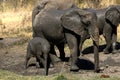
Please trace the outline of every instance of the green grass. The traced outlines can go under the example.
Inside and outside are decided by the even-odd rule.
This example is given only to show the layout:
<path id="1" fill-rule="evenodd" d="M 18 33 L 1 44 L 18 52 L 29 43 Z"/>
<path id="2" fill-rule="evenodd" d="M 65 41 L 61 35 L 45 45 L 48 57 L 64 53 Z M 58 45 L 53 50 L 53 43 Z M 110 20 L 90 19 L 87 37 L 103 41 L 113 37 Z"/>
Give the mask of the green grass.
<path id="1" fill-rule="evenodd" d="M 0 70 L 0 80 L 48 80 L 48 78 L 45 76 L 24 76 L 16 74 L 15 73 L 3 70 Z M 53 80 L 51 79 L 53 78 L 49 79 L 50 80 Z"/>
<path id="2" fill-rule="evenodd" d="M 22 12 L 18 13 L 12 13 L 15 16 L 11 16 L 11 12 L 10 13 L 6 13 L 5 17 L 1 19 L 0 18 L 0 23 L 4 25 L 2 29 L 3 33 L 0 30 L 0 36 L 5 37 L 24 37 L 25 39 L 26 40 L 22 43 L 28 42 L 26 41 L 31 38 L 32 34 L 31 20 L 30 17 L 31 19 L 31 14 L 30 12 L 26 12 L 26 14 L 22 14 Z M 93 74 L 91 78 L 91 76 L 87 77 L 83 77 L 83 75 L 81 73 L 79 74 L 63 73 L 65 74 L 58 74 L 46 76 L 26 76 L 15 74 L 15 73 L 3 70 L 0 70 L 0 80 L 120 80 L 120 77 L 117 77 L 113 76 L 109 78 L 100 78 L 100 75 L 98 74 Z M 86 40 L 83 46 L 83 49 L 92 45 L 92 40 L 88 40 L 90 39 Z M 100 43 L 99 43 L 100 45 L 105 44 L 105 42 L 103 38 L 102 37 L 102 41 L 100 38 Z M 118 37 L 120 36 L 120 28 L 118 28 Z M 118 38 L 118 40 L 120 43 L 120 38 Z M 21 42 L 20 44 L 22 44 Z M 20 16 L 21 15 L 23 16 Z M 27 15 L 29 16 L 26 16 Z"/>
<path id="3" fill-rule="evenodd" d="M 81 73 L 79 74 L 66 73 L 64 74 L 60 74 L 45 76 L 24 76 L 16 74 L 15 73 L 3 70 L 0 70 L 0 80 L 120 80 L 120 77 L 116 77 L 112 76 L 112 78 L 110 75 L 110 78 L 100 78 L 100 75 L 95 73 L 95 76 L 94 73 L 92 77 L 83 77 L 83 75 Z"/>

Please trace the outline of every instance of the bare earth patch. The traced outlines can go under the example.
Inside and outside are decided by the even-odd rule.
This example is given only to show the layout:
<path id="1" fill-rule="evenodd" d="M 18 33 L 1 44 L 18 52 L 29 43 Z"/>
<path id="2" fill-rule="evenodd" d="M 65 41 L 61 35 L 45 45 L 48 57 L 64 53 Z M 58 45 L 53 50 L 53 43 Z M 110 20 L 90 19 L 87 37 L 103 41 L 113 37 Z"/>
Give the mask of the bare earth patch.
<path id="1" fill-rule="evenodd" d="M 24 64 L 26 52 L 26 49 L 27 43 L 24 43 L 26 44 L 13 46 L 11 48 L 11 45 L 6 47 L 6 45 L 4 48 L 0 48 L 0 69 L 9 71 L 13 72 L 17 74 L 24 75 L 43 75 L 44 73 L 44 68 L 36 68 L 35 64 L 35 60 L 33 57 L 29 62 L 30 66 L 29 67 L 27 70 L 24 68 Z M 100 66 L 103 70 L 103 72 L 97 75 L 100 75 L 105 76 L 104 74 L 110 75 L 111 76 L 115 76 L 119 77 L 120 73 L 120 53 L 112 54 L 103 54 L 102 52 L 98 53 L 100 54 Z M 72 73 L 71 71 L 71 73 L 74 74 L 83 75 L 84 77 L 88 77 L 93 76 L 97 73 L 94 73 L 93 68 L 94 70 L 94 66 L 93 61 L 94 61 L 93 56 L 94 58 L 93 54 L 92 49 L 90 46 L 88 53 L 89 51 L 89 54 L 85 54 L 85 55 L 80 57 L 78 60 L 77 66 L 78 65 L 80 69 L 79 72 Z M 66 64 L 69 62 L 65 61 L 67 62 L 60 62 L 56 64 L 54 68 L 49 68 L 49 75 L 65 73 L 70 73 L 70 72 L 69 69 L 71 67 Z M 65 48 L 66 56 L 69 57 L 69 51 L 67 47 Z M 9 40 L 9 44 L 11 43 Z M 59 54 L 57 50 L 58 56 Z M 15 39 L 10 39 L 13 40 Z M 17 40 L 19 41 L 18 38 Z"/>

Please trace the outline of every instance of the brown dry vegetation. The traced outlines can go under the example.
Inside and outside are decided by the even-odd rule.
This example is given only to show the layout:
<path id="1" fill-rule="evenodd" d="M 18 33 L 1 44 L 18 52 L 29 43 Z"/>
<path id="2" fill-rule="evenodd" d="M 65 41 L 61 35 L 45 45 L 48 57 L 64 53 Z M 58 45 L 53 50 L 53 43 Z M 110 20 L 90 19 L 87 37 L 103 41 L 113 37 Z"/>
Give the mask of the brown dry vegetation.
<path id="1" fill-rule="evenodd" d="M 1 16 L 0 14 L 0 36 L 3 37 L 24 37 L 29 39 L 30 38 L 32 34 L 31 19 L 31 13 L 33 6 L 33 4 L 30 5 L 30 3 L 26 8 L 22 7 L 20 8 L 18 7 L 17 11 L 14 11 L 14 8 L 10 7 L 11 8 L 7 8 L 11 5 L 9 4 L 10 5 L 5 7 L 4 5 L 4 11 L 5 12 L 0 12 Z M 80 0 L 78 1 L 82 1 L 78 3 L 77 0 L 74 1 L 79 5 L 77 6 L 82 7 L 95 7 L 92 5 L 96 5 L 94 4 L 93 4 L 92 0 L 91 1 L 89 0 Z M 116 1 L 114 0 L 101 0 L 101 2 L 99 4 L 100 7 L 98 8 L 103 7 L 113 4 L 116 4 Z M 63 3 L 61 2 L 71 2 L 71 0 L 60 0 L 61 1 L 57 1 L 61 4 Z M 118 36 L 119 34 L 120 30 L 118 26 Z M 72 0 L 73 2 L 74 0 Z M 5 5 L 7 4 L 3 4 Z"/>
<path id="2" fill-rule="evenodd" d="M 0 30 L 0 36 L 3 37 L 21 37 L 30 38 L 32 34 L 31 19 L 31 12 L 25 11 L 20 11 L 16 12 L 5 12 L 1 13 L 0 17 L 1 21 Z"/>
<path id="3" fill-rule="evenodd" d="M 4 12 L 0 11 L 0 37 L 6 38 L 9 37 L 20 37 L 24 38 L 25 41 L 30 39 L 32 36 L 31 16 L 32 8 L 33 10 L 33 5 L 28 5 L 24 8 L 25 7 L 20 7 L 15 11 L 13 7 L 5 7 L 3 11 Z M 1 54 L 0 61 L 1 61 L 0 63 L 3 63 L 5 66 L 4 68 L 4 65 L 2 69 L 11 69 L 7 71 L 11 71 L 20 74 L 24 75 L 23 74 L 25 73 L 22 73 L 24 58 L 26 51 L 26 45 L 27 45 L 26 43 L 22 45 L 18 45 L 11 48 L 8 48 L 9 53 L 7 53 L 6 49 L 0 49 L 0 56 Z M 80 80 L 79 77 L 80 76 L 84 79 L 85 77 L 90 78 L 88 77 L 95 77 L 95 78 L 88 80 L 94 80 L 98 79 L 100 74 L 96 74 L 92 72 L 94 71 L 82 71 L 82 73 L 74 75 L 68 72 L 68 74 L 66 73 L 62 73 L 67 76 L 68 79 L 71 78 L 70 80 Z M 11 74 L 10 72 L 6 72 L 6 74 L 4 71 L 0 70 L 0 79 L 1 79 L 5 77 L 5 80 L 9 80 L 11 77 L 11 80 L 18 79 L 16 80 L 21 80 L 21 77 L 24 80 L 30 80 L 34 79 L 35 80 L 37 78 L 39 80 L 41 79 L 42 80 L 44 79 L 45 80 L 50 78 L 54 76 L 55 75 L 48 76 L 47 78 L 43 77 L 44 78 L 32 77 L 34 76 L 28 78 L 19 76 L 19 77 L 12 73 L 14 75 L 9 75 Z M 93 4 L 93 2 L 88 2 L 91 0 L 81 0 L 79 1 L 83 1 L 78 4 L 76 0 L 76 4 L 77 3 L 79 7 L 84 7 L 82 8 L 89 7 L 96 7 Z M 99 8 L 102 8 L 112 4 L 116 4 L 117 3 L 113 0 L 101 0 L 101 2 L 99 4 Z M 109 71 L 104 73 L 105 74 L 109 74 L 110 76 L 119 76 L 120 72 L 118 67 L 117 71 L 118 69 L 118 73 L 113 72 L 110 73 L 110 72 L 109 68 L 113 70 L 116 70 L 116 65 L 115 67 L 111 67 L 111 65 L 107 70 Z M 107 60 L 107 57 L 111 57 L 112 56 L 112 58 L 116 59 L 116 58 L 115 56 L 117 56 L 118 54 L 119 56 L 117 58 L 120 56 L 118 53 L 117 55 L 114 55 L 114 56 L 110 55 L 99 54 L 101 55 L 99 56 L 106 56 L 104 57 L 100 57 L 101 61 Z M 36 67 L 35 69 L 33 68 L 31 69 L 31 68 L 27 71 L 30 72 L 31 72 L 31 74 L 29 72 L 28 75 L 37 75 L 36 74 L 37 72 L 36 73 L 32 73 L 33 72 L 30 70 L 37 71 Z M 90 58 L 92 62 L 93 60 L 93 54 L 88 54 L 90 55 L 85 56 L 86 59 Z M 120 42 L 120 25 L 118 28 L 118 39 Z M 89 45 L 87 44 L 93 44 L 91 43 L 86 41 L 86 43 L 84 45 L 85 47 Z M 104 44 L 104 39 L 100 39 L 100 43 Z M 101 78 L 98 80 L 112 80 L 115 78 L 109 79 L 101 79 Z M 65 49 L 69 54 L 68 49 L 68 48 Z M 59 71 L 55 73 L 57 73 L 61 72 Z M 63 0 L 61 1 L 65 1 L 67 0 Z M 53 77 L 52 79 L 49 80 L 53 80 Z M 7 64 L 8 67 L 6 67 Z M 74 78 L 77 77 L 77 79 Z M 120 80 L 118 79 L 117 79 L 115 80 Z M 11 64 L 13 65 L 8 65 Z M 9 76 L 4 76 L 7 75 Z M 94 76 L 99 76 L 97 77 Z M 58 0 L 60 1 L 62 0 Z M 106 66 L 105 64 L 104 66 Z M 114 73 L 114 75 L 112 74 Z M 3 62 L 4 61 L 6 62 Z M 17 71 L 18 70 L 20 71 Z"/>

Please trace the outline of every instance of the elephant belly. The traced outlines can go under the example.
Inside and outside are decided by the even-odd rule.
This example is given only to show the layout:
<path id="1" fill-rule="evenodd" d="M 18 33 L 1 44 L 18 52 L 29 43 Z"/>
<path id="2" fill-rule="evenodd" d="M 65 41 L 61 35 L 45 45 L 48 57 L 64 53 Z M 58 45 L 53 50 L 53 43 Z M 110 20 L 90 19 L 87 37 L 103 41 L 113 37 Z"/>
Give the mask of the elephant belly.
<path id="1" fill-rule="evenodd" d="M 49 12 L 45 12 L 45 14 L 41 15 L 40 13 L 40 16 L 38 18 L 38 22 L 37 25 L 38 23 L 40 28 L 38 29 L 40 29 L 39 32 L 41 30 L 42 35 L 43 33 L 44 39 L 45 37 L 48 41 L 56 44 L 59 43 L 64 40 L 64 36 L 63 27 L 61 26 L 60 17 L 62 13 L 60 13 L 56 12 L 56 13 L 53 11 L 47 11 Z"/>
<path id="2" fill-rule="evenodd" d="M 53 34 L 44 34 L 45 38 L 50 42 L 54 43 L 55 44 L 59 44 L 59 43 L 64 41 L 65 39 L 64 40 L 64 35 L 63 34 L 55 33 Z M 48 32 L 47 31 L 47 33 L 48 33 Z"/>
<path id="3" fill-rule="evenodd" d="M 44 27 L 46 29 L 43 29 L 43 33 L 45 38 L 50 42 L 55 43 L 53 44 L 57 44 L 64 41 L 65 39 L 64 40 L 64 35 L 63 30 L 61 26 L 53 26 L 51 28 L 51 26 L 46 28 Z"/>

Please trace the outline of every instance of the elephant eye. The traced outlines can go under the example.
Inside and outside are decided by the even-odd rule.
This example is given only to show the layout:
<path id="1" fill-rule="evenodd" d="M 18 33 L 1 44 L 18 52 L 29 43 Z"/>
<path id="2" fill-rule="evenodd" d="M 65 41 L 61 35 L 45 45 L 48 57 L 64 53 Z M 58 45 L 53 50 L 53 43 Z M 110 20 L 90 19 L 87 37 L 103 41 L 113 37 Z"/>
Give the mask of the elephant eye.
<path id="1" fill-rule="evenodd" d="M 86 26 L 88 26 L 92 23 L 90 21 L 86 21 L 84 24 Z"/>
<path id="2" fill-rule="evenodd" d="M 87 24 L 90 25 L 91 24 L 90 21 L 87 21 Z"/>

